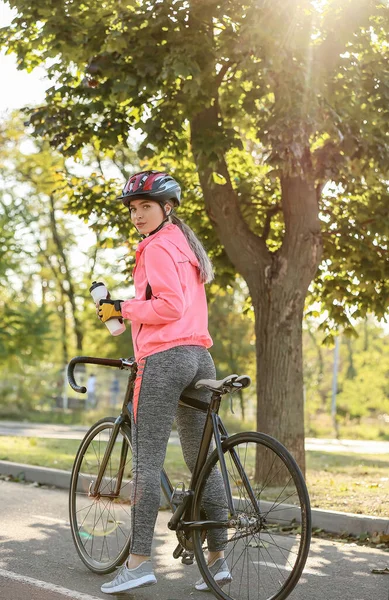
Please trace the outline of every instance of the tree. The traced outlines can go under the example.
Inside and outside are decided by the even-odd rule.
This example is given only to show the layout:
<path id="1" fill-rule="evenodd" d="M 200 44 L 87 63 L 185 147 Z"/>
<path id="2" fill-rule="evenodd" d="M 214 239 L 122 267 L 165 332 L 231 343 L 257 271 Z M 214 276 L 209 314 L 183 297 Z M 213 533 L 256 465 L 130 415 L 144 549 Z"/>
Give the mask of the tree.
<path id="1" fill-rule="evenodd" d="M 315 286 L 330 314 L 329 322 L 348 323 L 350 307 L 361 317 L 370 307 L 382 316 L 386 309 L 388 264 L 386 249 L 388 230 L 388 110 L 389 80 L 388 59 L 389 13 L 385 2 L 365 0 L 331 0 L 322 3 L 305 0 L 246 1 L 214 0 L 156 0 L 78 4 L 59 1 L 54 14 L 48 0 L 11 0 L 18 13 L 12 25 L 3 32 L 3 43 L 18 56 L 20 68 L 32 68 L 50 58 L 49 75 L 55 83 L 48 91 L 46 105 L 33 110 L 30 118 L 37 135 L 46 135 L 64 154 L 77 155 L 90 140 L 97 140 L 101 149 L 126 143 L 130 127 L 136 127 L 143 135 L 140 153 L 145 158 L 160 153 L 181 173 L 197 171 L 206 212 L 231 263 L 247 282 L 254 308 L 257 355 L 258 428 L 275 435 L 291 449 L 304 469 L 302 342 L 302 318 L 306 296 L 320 264 Z"/>
<path id="2" fill-rule="evenodd" d="M 379 326 L 370 318 L 359 322 L 355 327 L 355 335 L 341 337 L 338 376 L 338 388 L 336 402 L 338 423 L 356 423 L 362 419 L 369 427 L 369 420 L 385 422 L 389 411 L 389 371 L 387 363 L 383 358 L 387 355 L 389 342 L 382 326 Z M 317 415 L 330 414 L 332 395 L 332 384 L 334 357 L 334 348 L 321 344 L 325 334 L 311 323 L 309 329 L 305 326 L 305 347 L 304 351 L 306 396 L 306 413 L 314 420 Z M 320 351 L 320 360 L 316 359 Z"/>
<path id="3" fill-rule="evenodd" d="M 41 299 L 42 307 L 47 307 L 56 314 L 60 321 L 63 364 L 68 363 L 70 350 L 83 354 L 85 303 L 93 305 L 89 293 L 90 284 L 99 271 L 96 263 L 101 261 L 100 270 L 107 266 L 106 280 L 112 290 L 116 288 L 115 273 L 119 268 L 115 265 L 107 264 L 106 258 L 100 255 L 103 248 L 112 247 L 113 241 L 108 232 L 102 233 L 103 226 L 97 219 L 90 219 L 90 209 L 83 213 L 83 217 L 95 234 L 95 243 L 86 251 L 80 250 L 79 237 L 86 233 L 82 229 L 80 220 L 64 212 L 66 205 L 71 203 L 73 196 L 83 196 L 76 184 L 87 185 L 82 178 L 74 176 L 75 165 L 49 146 L 46 140 L 38 139 L 31 143 L 20 114 L 16 112 L 8 119 L 3 121 L 0 127 L 0 163 L 2 170 L 2 195 L 0 201 L 1 248 L 0 253 L 0 285 L 8 286 L 10 282 L 30 282 L 29 293 Z M 103 158 L 96 148 L 89 147 L 85 150 L 82 167 L 86 182 L 97 177 L 94 170 L 112 166 L 112 160 L 108 157 Z M 121 168 L 118 156 L 116 170 Z"/>
<path id="4" fill-rule="evenodd" d="M 255 363 L 253 354 L 254 338 L 254 325 L 253 320 L 250 316 L 250 311 L 244 310 L 245 300 L 245 291 L 241 281 L 237 280 L 234 287 L 228 286 L 224 289 L 212 284 L 209 294 L 209 327 L 213 340 L 212 355 L 217 366 L 218 378 L 222 378 L 232 373 L 247 374 L 253 377 L 255 372 Z M 240 413 L 244 422 L 246 418 L 246 403 L 249 393 L 239 392 Z"/>
<path id="5" fill-rule="evenodd" d="M 21 221 L 13 219 L 14 211 L 11 209 L 4 182 L 0 191 L 0 351 L 0 369 L 7 375 L 12 371 L 21 374 L 16 391 L 14 386 L 7 386 L 7 382 L 1 381 L 1 389 L 0 410 L 7 402 L 8 396 L 12 395 L 12 403 L 20 408 L 25 407 L 31 402 L 31 392 L 25 395 L 21 392 L 24 385 L 22 378 L 36 361 L 43 358 L 50 345 L 50 333 L 52 313 L 47 307 L 38 306 L 34 300 L 30 277 L 24 277 L 23 264 L 26 256 L 23 242 L 18 235 Z"/>
<path id="6" fill-rule="evenodd" d="M 8 121 L 2 124 L 0 135 L 0 155 L 4 163 L 3 174 L 7 194 L 12 199 L 7 210 L 9 221 L 17 221 L 24 231 L 25 248 L 27 253 L 37 258 L 35 267 L 38 271 L 48 269 L 52 280 L 56 282 L 57 288 L 62 301 L 57 303 L 61 308 L 62 324 L 66 331 L 66 312 L 64 298 L 69 304 L 74 324 L 77 351 L 82 355 L 83 334 L 82 327 L 76 303 L 76 295 L 74 277 L 69 262 L 69 252 L 74 245 L 74 237 L 61 215 L 67 189 L 64 174 L 66 169 L 64 158 L 51 150 L 47 142 L 38 139 L 30 152 L 22 151 L 27 138 L 21 119 L 16 115 Z M 65 362 L 67 360 L 67 351 L 64 347 Z M 3 209 L 7 208 L 3 202 Z"/>
<path id="7" fill-rule="evenodd" d="M 86 228 L 79 219 L 62 211 L 74 190 L 70 185 L 73 165 L 71 160 L 66 160 L 43 140 L 31 143 L 19 114 L 15 113 L 0 124 L 0 157 L 1 175 L 0 198 L 0 410 L 3 415 L 16 415 L 37 407 L 50 407 L 62 390 L 64 383 L 64 366 L 75 352 L 101 356 L 130 356 L 133 352 L 129 330 L 118 339 L 111 337 L 105 326 L 98 321 L 89 291 L 92 278 L 103 277 L 113 294 L 119 283 L 114 273 L 124 269 L 123 265 L 112 265 L 113 250 L 102 247 L 111 241 L 108 234 L 100 235 L 100 226 L 94 218 L 90 223 L 95 227 L 97 239 L 86 251 L 81 247 Z M 91 173 L 99 162 L 93 149 L 87 149 L 82 172 Z M 93 241 L 93 236 L 88 233 L 88 239 Z"/>

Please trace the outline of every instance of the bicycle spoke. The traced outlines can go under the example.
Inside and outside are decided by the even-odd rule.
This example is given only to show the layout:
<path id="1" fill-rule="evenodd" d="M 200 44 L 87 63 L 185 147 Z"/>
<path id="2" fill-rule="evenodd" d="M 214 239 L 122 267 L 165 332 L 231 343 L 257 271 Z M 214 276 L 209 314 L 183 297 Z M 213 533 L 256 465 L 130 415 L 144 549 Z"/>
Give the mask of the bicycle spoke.
<path id="1" fill-rule="evenodd" d="M 219 499 L 208 499 L 207 486 L 208 479 L 212 476 L 212 486 L 219 474 L 222 486 L 221 472 L 217 453 L 213 454 L 205 467 L 195 493 L 192 520 L 201 519 L 201 506 L 212 522 L 218 519 L 225 524 L 224 534 L 222 527 L 207 530 L 207 541 L 203 544 L 198 529 L 193 534 L 196 558 L 205 580 L 219 598 L 225 600 L 269 600 L 273 598 L 285 600 L 295 585 L 302 571 L 309 546 L 310 533 L 305 526 L 307 519 L 303 516 L 309 508 L 309 500 L 304 482 L 292 457 L 274 440 L 261 434 L 250 433 L 235 435 L 227 441 L 223 448 L 229 482 L 235 507 L 234 513 L 225 519 L 227 507 L 223 490 L 218 493 Z M 211 548 L 217 547 L 214 540 L 226 538 L 224 556 L 232 578 L 218 584 L 216 574 L 207 568 L 207 554 L 210 536 L 215 536 Z M 303 524 L 297 534 L 290 528 L 286 531 L 273 530 L 282 524 L 289 525 L 297 518 Z"/>
<path id="2" fill-rule="evenodd" d="M 95 488 L 104 455 L 114 430 L 114 420 L 106 419 L 96 425 L 87 435 L 80 448 L 71 484 L 71 524 L 73 536 L 80 556 L 87 566 L 97 572 L 111 572 L 126 555 L 131 533 L 131 480 L 125 479 L 125 475 L 132 472 L 132 454 L 129 436 L 125 439 L 121 430 L 117 434 L 107 461 L 105 472 L 101 474 L 101 482 L 98 489 Z M 128 446 L 123 451 L 123 443 Z"/>

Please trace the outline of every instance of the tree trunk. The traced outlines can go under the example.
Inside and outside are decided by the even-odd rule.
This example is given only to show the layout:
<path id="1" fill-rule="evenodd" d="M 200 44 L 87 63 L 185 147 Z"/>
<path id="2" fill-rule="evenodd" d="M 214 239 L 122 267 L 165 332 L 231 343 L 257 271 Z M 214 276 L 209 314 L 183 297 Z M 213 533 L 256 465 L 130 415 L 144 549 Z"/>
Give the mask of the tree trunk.
<path id="1" fill-rule="evenodd" d="M 320 397 L 322 410 L 326 410 L 327 394 L 326 390 L 322 388 L 322 384 L 324 379 L 324 362 L 322 349 L 321 345 L 317 341 L 317 340 L 311 329 L 309 327 L 308 333 L 315 347 L 317 353 L 318 367 L 318 378 L 317 376 L 318 383 L 318 387 L 317 391 Z"/>
<path id="2" fill-rule="evenodd" d="M 257 420 L 258 428 L 280 440 L 293 454 L 304 473 L 305 471 L 304 430 L 303 366 L 302 353 L 302 320 L 306 295 L 321 258 L 321 241 L 316 192 L 313 185 L 299 177 L 288 176 L 281 179 L 283 212 L 285 224 L 285 232 L 282 247 L 275 253 L 271 254 L 271 263 L 263 273 L 257 273 L 253 281 L 248 281 L 252 296 L 256 320 L 257 358 Z"/>
<path id="3" fill-rule="evenodd" d="M 50 194 L 50 224 L 53 241 L 56 246 L 58 253 L 58 257 L 61 267 L 61 274 L 65 276 L 67 283 L 67 287 L 65 287 L 62 278 L 61 288 L 68 298 L 71 306 L 76 340 L 77 352 L 82 355 L 83 351 L 83 333 L 81 321 L 79 320 L 77 310 L 75 289 L 66 254 L 58 231 L 55 213 L 54 197 Z"/>
<path id="4" fill-rule="evenodd" d="M 66 301 L 64 292 L 61 288 L 61 302 L 59 308 L 58 306 L 58 311 L 60 316 L 61 322 L 61 330 L 62 334 L 61 338 L 62 344 L 62 353 L 63 357 L 62 361 L 64 365 L 67 365 L 69 361 L 68 342 L 68 337 L 66 317 Z"/>
<path id="5" fill-rule="evenodd" d="M 296 289 L 286 293 L 280 289 L 270 296 L 266 294 L 258 294 L 253 300 L 255 316 L 257 378 L 257 426 L 258 430 L 273 436 L 283 443 L 293 454 L 303 472 L 305 472 L 303 381 L 302 339 L 302 323 L 304 300 L 304 295 Z"/>
<path id="6" fill-rule="evenodd" d="M 247 282 L 252 298 L 256 320 L 257 370 L 257 416 L 258 428 L 272 435 L 288 447 L 305 472 L 302 349 L 302 323 L 304 304 L 308 288 L 320 263 L 322 247 L 316 190 L 313 181 L 297 176 L 286 175 L 281 178 L 282 202 L 285 230 L 282 246 L 277 252 L 269 252 L 265 238 L 254 234 L 244 220 L 240 211 L 238 199 L 232 187 L 226 162 L 223 157 L 219 159 L 219 164 L 212 169 L 207 163 L 202 150 L 203 140 L 217 128 L 217 107 L 216 103 L 191 120 L 191 138 L 193 154 L 197 165 L 207 212 L 231 261 Z M 227 183 L 223 185 L 214 184 L 212 176 L 213 171 L 221 174 Z"/>
<path id="7" fill-rule="evenodd" d="M 348 355 L 349 363 L 346 374 L 346 378 L 351 380 L 355 378 L 357 373 L 354 364 L 354 359 L 353 348 L 351 340 L 349 337 L 346 337 L 346 346 L 348 351 Z"/>

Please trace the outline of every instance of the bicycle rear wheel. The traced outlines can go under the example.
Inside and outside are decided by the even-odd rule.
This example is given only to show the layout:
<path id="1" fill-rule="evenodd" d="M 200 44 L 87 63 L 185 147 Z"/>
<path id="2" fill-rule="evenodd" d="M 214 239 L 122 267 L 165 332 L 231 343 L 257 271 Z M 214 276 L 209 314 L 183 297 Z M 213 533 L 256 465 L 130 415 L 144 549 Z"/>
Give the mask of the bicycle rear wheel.
<path id="1" fill-rule="evenodd" d="M 226 440 L 222 445 L 234 507 L 234 514 L 229 513 L 226 496 L 212 500 L 212 524 L 210 518 L 205 542 L 201 542 L 204 530 L 193 530 L 193 539 L 195 556 L 202 575 L 209 589 L 221 600 L 285 600 L 300 579 L 308 555 L 311 535 L 311 517 L 309 497 L 303 476 L 295 460 L 282 444 L 269 436 L 254 431 L 235 435 Z M 192 512 L 192 521 L 201 521 L 201 506 L 210 500 L 206 490 L 208 478 L 215 469 L 221 471 L 219 458 L 216 449 L 203 468 L 196 486 Z M 223 550 L 230 574 L 223 565 L 219 585 L 215 566 L 213 575 L 207 565 L 208 543 L 211 551 Z"/>
<path id="2" fill-rule="evenodd" d="M 126 559 L 129 549 L 131 533 L 131 507 L 130 503 L 132 472 L 131 430 L 127 425 L 122 425 L 115 441 L 100 487 L 98 495 L 92 497 L 93 485 L 96 480 L 108 441 L 113 433 L 115 418 L 106 418 L 99 421 L 88 431 L 81 444 L 77 453 L 72 471 L 69 496 L 69 504 L 70 522 L 73 539 L 80 558 L 91 571 L 102 574 L 110 573 Z M 117 489 L 118 478 L 121 482 L 120 489 Z M 119 472 L 124 465 L 123 474 Z"/>

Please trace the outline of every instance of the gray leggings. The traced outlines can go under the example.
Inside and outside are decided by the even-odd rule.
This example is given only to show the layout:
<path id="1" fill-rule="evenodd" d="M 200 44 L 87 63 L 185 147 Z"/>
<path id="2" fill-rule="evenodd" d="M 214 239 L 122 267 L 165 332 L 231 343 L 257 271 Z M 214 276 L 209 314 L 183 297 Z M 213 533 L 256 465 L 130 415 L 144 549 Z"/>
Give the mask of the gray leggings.
<path id="1" fill-rule="evenodd" d="M 166 452 L 167 444 L 175 418 L 186 464 L 191 472 L 194 468 L 205 422 L 205 413 L 179 405 L 179 399 L 182 394 L 210 402 L 210 393 L 207 389 L 194 390 L 194 383 L 203 378 L 215 378 L 215 367 L 209 352 L 202 346 L 179 346 L 150 356 L 139 362 L 134 394 L 134 412 L 132 426 L 133 464 L 132 509 L 132 535 L 130 553 L 150 556 L 153 534 L 160 501 L 160 479 Z M 204 509 L 209 519 L 227 519 L 227 510 L 221 507 L 225 494 L 221 474 L 215 468 L 209 477 L 205 491 Z M 222 550 L 225 544 L 225 532 L 220 529 L 213 529 L 208 536 L 208 546 L 211 551 Z"/>

